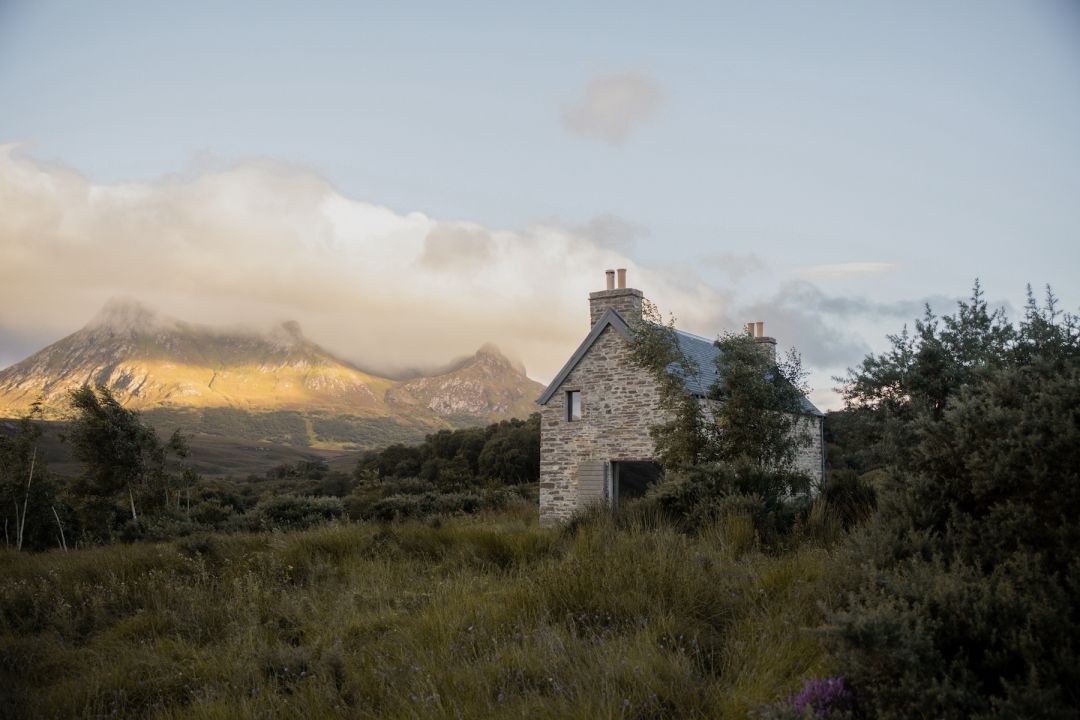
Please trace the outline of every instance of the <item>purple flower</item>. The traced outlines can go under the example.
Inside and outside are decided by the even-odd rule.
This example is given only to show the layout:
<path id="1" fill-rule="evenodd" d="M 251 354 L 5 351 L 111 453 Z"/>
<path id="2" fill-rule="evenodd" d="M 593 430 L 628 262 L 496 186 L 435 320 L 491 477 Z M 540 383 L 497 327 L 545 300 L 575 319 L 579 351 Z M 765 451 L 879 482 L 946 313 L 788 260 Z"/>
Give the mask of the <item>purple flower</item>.
<path id="1" fill-rule="evenodd" d="M 841 710 L 847 707 L 851 699 L 851 694 L 844 682 L 843 678 L 836 677 L 830 678 L 814 678 L 806 681 L 802 690 L 797 694 L 788 699 L 788 704 L 797 712 L 802 713 L 807 707 L 811 708 L 816 716 L 820 718 L 828 718 L 834 711 Z"/>

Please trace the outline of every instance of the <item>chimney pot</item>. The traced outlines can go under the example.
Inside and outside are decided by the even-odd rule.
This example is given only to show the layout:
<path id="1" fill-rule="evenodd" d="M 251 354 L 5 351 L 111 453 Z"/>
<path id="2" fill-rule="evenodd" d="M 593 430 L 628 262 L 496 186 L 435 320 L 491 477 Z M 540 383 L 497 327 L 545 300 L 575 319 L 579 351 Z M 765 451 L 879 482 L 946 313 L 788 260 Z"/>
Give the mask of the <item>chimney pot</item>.
<path id="1" fill-rule="evenodd" d="M 763 328 L 764 324 L 763 321 L 756 321 L 756 337 L 764 337 L 764 333 Z"/>
<path id="2" fill-rule="evenodd" d="M 606 290 L 610 290 L 614 289 L 615 285 L 615 270 L 608 270 L 605 272 L 606 278 Z"/>
<path id="3" fill-rule="evenodd" d="M 754 322 L 747 322 L 744 328 L 746 332 L 750 337 L 754 337 Z"/>
<path id="4" fill-rule="evenodd" d="M 627 271 L 624 267 L 617 270 L 618 282 L 617 286 L 620 290 L 626 288 L 626 275 Z"/>

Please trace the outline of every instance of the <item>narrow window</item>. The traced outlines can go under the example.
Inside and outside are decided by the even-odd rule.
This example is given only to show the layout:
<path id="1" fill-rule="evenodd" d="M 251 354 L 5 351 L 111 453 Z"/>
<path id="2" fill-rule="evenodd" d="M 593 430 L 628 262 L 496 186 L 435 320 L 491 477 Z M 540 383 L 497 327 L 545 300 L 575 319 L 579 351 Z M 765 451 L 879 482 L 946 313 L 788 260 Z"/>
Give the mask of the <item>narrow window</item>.
<path id="1" fill-rule="evenodd" d="M 579 421 L 581 418 L 581 404 L 580 391 L 576 390 L 566 391 L 567 421 Z"/>

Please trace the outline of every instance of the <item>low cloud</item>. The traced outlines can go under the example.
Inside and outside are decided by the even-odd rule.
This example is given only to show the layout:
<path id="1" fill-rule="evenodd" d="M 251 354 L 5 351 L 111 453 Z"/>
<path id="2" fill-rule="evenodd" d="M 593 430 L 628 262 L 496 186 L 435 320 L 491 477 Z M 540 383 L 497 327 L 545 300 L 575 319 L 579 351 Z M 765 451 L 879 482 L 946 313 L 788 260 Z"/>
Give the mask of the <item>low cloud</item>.
<path id="1" fill-rule="evenodd" d="M 441 224 L 432 229 L 425 238 L 423 251 L 420 257 L 420 262 L 423 266 L 435 270 L 453 269 L 458 270 L 477 269 L 492 261 L 495 251 L 495 241 L 486 229 L 470 224 Z"/>
<path id="2" fill-rule="evenodd" d="M 738 310 L 739 317 L 748 321 L 764 320 L 766 333 L 779 339 L 781 344 L 797 348 L 809 365 L 826 369 L 844 368 L 861 360 L 871 349 L 864 337 L 865 328 L 884 329 L 874 335 L 874 339 L 899 330 L 905 324 L 922 316 L 927 304 L 939 311 L 951 311 L 957 299 L 938 295 L 918 299 L 889 302 L 877 302 L 861 296 L 844 296 L 830 295 L 808 281 L 797 280 L 784 283 L 775 294 L 765 300 L 741 306 Z"/>
<path id="3" fill-rule="evenodd" d="M 417 212 L 404 214 L 342 195 L 316 173 L 263 159 L 152 182 L 105 185 L 72 171 L 22 156 L 11 146 L 0 148 L 0 341 L 4 365 L 79 328 L 112 296 L 130 295 L 173 317 L 213 324 L 267 325 L 285 319 L 297 319 L 309 337 L 352 361 L 383 371 L 440 365 L 491 341 L 526 363 L 531 376 L 543 380 L 552 377 L 588 330 L 587 292 L 603 288 L 605 268 L 628 267 L 631 281 L 664 307 L 689 309 L 685 317 L 694 320 L 698 308 L 723 309 L 729 298 L 708 285 L 639 266 L 625 252 L 643 230 L 606 216 L 581 229 L 545 224 L 505 231 L 470 222 L 441 220 Z"/>
<path id="4" fill-rule="evenodd" d="M 921 316 L 926 304 L 939 305 L 943 302 L 951 304 L 956 301 L 942 296 L 936 296 L 919 299 L 888 302 L 877 302 L 861 296 L 841 296 L 829 295 L 813 284 L 803 281 L 793 281 L 783 285 L 773 301 L 782 307 L 797 307 L 809 312 L 828 315 L 838 318 L 858 317 L 911 319 Z"/>
<path id="5" fill-rule="evenodd" d="M 897 269 L 900 265 L 890 262 L 849 262 L 834 264 L 824 264 L 805 267 L 800 269 L 800 274 L 808 277 L 831 278 L 860 274 L 881 273 Z"/>
<path id="6" fill-rule="evenodd" d="M 728 281 L 736 282 L 765 270 L 767 266 L 762 259 L 756 255 L 750 254 L 723 252 L 714 252 L 699 257 L 698 261 L 701 266 L 715 272 L 723 274 Z"/>
<path id="7" fill-rule="evenodd" d="M 639 72 L 627 72 L 616 74 L 596 75 L 588 84 L 581 98 L 564 104 L 562 110 L 562 126 L 572 134 L 603 142 L 613 146 L 622 145 L 632 133 L 656 115 L 664 102 L 665 94 L 659 83 L 649 75 Z"/>
<path id="8" fill-rule="evenodd" d="M 649 237 L 650 231 L 646 226 L 629 221 L 612 214 L 603 214 L 593 218 L 584 224 L 574 228 L 575 231 L 588 238 L 601 247 L 615 250 L 628 255 L 635 250 L 638 242 Z"/>

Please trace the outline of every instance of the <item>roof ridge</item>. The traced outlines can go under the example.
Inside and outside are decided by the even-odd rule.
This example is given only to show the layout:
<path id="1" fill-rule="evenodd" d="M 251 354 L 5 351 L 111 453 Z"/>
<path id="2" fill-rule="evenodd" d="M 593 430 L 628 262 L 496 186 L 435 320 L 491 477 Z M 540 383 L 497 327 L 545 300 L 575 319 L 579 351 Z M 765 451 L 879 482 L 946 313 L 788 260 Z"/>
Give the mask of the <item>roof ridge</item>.
<path id="1" fill-rule="evenodd" d="M 714 339 L 710 339 L 704 336 L 699 335 L 675 328 L 676 333 L 711 343 L 715 343 L 717 341 Z"/>

